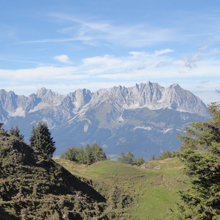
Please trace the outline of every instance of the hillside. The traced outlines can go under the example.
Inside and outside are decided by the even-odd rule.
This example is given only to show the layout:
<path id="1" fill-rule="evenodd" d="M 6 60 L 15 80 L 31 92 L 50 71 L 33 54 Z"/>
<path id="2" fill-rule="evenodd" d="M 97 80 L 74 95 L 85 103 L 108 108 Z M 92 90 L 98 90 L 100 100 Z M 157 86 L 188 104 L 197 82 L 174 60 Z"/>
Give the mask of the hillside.
<path id="1" fill-rule="evenodd" d="M 0 173 L 0 212 L 1 220 L 8 219 L 57 219 L 108 219 L 104 214 L 106 199 L 99 193 L 86 183 L 81 181 L 80 179 L 73 175 L 64 168 L 45 155 L 44 155 L 20 141 L 14 136 L 9 136 L 2 128 L 0 131 L 0 164 L 1 168 Z"/>
<path id="2" fill-rule="evenodd" d="M 110 219 L 126 219 L 144 220 L 148 219 L 153 220 L 165 219 L 170 213 L 169 208 L 173 208 L 178 200 L 176 193 L 177 190 L 186 187 L 183 183 L 183 181 L 186 177 L 182 174 L 182 165 L 176 157 L 171 159 L 166 159 L 161 161 L 157 160 L 151 161 L 150 163 L 153 169 L 145 169 L 120 163 L 113 161 L 106 161 L 98 162 L 88 167 L 84 165 L 80 165 L 70 161 L 59 159 L 53 159 L 58 163 L 62 165 L 72 173 L 82 179 L 91 179 L 88 183 L 107 199 L 106 203 L 107 205 L 107 211 L 114 211 L 109 215 Z"/>
<path id="3" fill-rule="evenodd" d="M 151 219 L 164 219 L 169 213 L 169 208 L 172 208 L 177 201 L 175 191 L 184 188 L 183 181 L 186 177 L 182 174 L 182 165 L 177 158 L 167 159 L 162 161 L 156 160 L 150 162 L 152 169 L 144 169 L 108 160 L 96 163 L 90 166 L 80 165 L 70 161 L 59 159 L 51 159 L 37 151 L 37 150 L 18 140 L 15 136 L 9 135 L 2 128 L 0 131 L 0 164 L 1 168 L 0 177 L 0 215 L 2 220 L 23 219 L 67 219 L 114 219 L 123 220 L 134 219 L 138 220 Z"/>

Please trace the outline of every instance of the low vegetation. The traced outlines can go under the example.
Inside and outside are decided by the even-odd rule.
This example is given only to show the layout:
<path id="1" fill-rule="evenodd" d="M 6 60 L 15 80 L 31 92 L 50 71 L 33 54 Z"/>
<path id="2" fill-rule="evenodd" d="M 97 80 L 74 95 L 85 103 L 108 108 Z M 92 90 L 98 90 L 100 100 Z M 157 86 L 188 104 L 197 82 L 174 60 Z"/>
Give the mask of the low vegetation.
<path id="1" fill-rule="evenodd" d="M 53 159 L 60 164 L 83 181 L 84 180 L 97 191 L 106 198 L 107 207 L 106 212 L 109 219 L 125 219 L 123 220 L 132 219 L 138 220 L 155 219 L 164 219 L 171 213 L 170 208 L 174 207 L 177 200 L 176 191 L 184 188 L 185 186 L 183 183 L 185 177 L 181 170 L 182 168 L 182 163 L 176 158 L 170 158 L 170 159 L 150 161 L 152 169 L 143 169 L 139 167 L 108 160 L 98 162 L 88 166 L 60 159 Z M 160 169 L 157 169 L 160 165 Z"/>
<path id="2" fill-rule="evenodd" d="M 36 147 L 31 147 L 20 141 L 18 137 L 7 134 L 2 128 L 0 131 L 0 164 L 1 168 L 0 173 L 0 213 L 1 219 L 86 219 L 105 219 L 105 214 L 103 214 L 106 200 L 103 196 L 86 183 L 74 176 L 61 166 L 54 162 L 51 158 Z"/>

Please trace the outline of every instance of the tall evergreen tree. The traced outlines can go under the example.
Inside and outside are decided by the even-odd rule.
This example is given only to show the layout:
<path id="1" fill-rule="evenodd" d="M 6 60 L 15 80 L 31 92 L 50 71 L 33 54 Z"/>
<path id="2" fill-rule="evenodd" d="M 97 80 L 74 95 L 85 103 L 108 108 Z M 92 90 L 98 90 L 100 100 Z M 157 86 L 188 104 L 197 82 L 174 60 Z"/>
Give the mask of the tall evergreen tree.
<path id="1" fill-rule="evenodd" d="M 36 142 L 36 130 L 34 126 L 34 124 L 32 127 L 30 139 L 29 138 L 30 144 L 31 146 L 35 146 Z"/>
<path id="2" fill-rule="evenodd" d="M 103 150 L 100 146 L 101 145 L 99 145 L 95 143 L 93 143 L 91 147 L 92 155 L 93 153 L 94 162 L 105 160 L 107 159 L 105 152 Z"/>
<path id="3" fill-rule="evenodd" d="M 85 153 L 83 149 L 83 147 L 81 147 L 76 150 L 78 150 L 77 159 L 78 163 L 82 164 L 86 163 L 86 157 Z"/>
<path id="4" fill-rule="evenodd" d="M 178 136 L 183 142 L 179 156 L 180 159 L 185 167 L 185 172 L 189 179 L 187 182 L 187 190 L 179 191 L 180 198 L 181 202 L 177 204 L 178 208 L 171 216 L 170 219 L 201 219 L 203 220 L 220 219 L 220 105 L 213 104 L 208 108 L 212 116 L 211 121 L 205 122 L 191 123 L 191 127 L 185 128 L 186 136 L 180 135 Z"/>
<path id="5" fill-rule="evenodd" d="M 94 157 L 92 153 L 92 149 L 90 145 L 87 144 L 86 148 L 85 146 L 86 160 L 87 165 L 90 165 L 94 163 L 95 161 Z"/>
<path id="6" fill-rule="evenodd" d="M 55 145 L 55 141 L 53 141 L 53 137 L 51 137 L 51 132 L 50 132 L 46 123 L 39 122 L 37 127 L 36 130 L 33 126 L 30 138 L 30 145 L 35 147 L 45 153 L 49 156 L 52 157 L 56 149 Z"/>

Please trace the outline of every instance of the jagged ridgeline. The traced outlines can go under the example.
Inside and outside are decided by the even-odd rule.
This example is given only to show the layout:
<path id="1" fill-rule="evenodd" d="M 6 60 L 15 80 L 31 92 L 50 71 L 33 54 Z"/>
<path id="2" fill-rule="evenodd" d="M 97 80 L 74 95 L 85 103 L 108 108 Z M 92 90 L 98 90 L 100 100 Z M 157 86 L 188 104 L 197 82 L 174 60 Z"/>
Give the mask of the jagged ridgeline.
<path id="1" fill-rule="evenodd" d="M 87 184 L 71 174 L 64 168 L 56 163 L 46 155 L 29 146 L 14 136 L 8 134 L 2 129 L 0 129 L 0 212 L 0 219 L 52 219 L 109 219 L 103 214 L 106 205 L 106 201 L 104 197 Z"/>

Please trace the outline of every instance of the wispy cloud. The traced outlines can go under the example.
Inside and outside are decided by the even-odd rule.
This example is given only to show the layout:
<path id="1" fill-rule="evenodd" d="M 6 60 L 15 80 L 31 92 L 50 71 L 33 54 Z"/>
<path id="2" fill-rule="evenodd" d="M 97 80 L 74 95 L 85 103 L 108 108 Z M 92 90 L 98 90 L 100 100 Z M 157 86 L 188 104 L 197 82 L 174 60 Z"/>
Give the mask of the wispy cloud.
<path id="1" fill-rule="evenodd" d="M 200 81 L 200 83 L 205 84 L 203 83 L 208 83 L 210 81 L 208 80 L 203 80 L 205 81 Z"/>
<path id="2" fill-rule="evenodd" d="M 64 14 L 53 13 L 49 15 L 54 18 L 62 21 L 68 23 L 69 27 L 66 27 L 57 31 L 64 35 L 71 36 L 69 37 L 60 38 L 52 39 L 42 39 L 26 41 L 20 43 L 52 43 L 74 41 L 80 41 L 85 44 L 94 45 L 92 46 L 110 44 L 123 46 L 128 47 L 136 47 L 151 46 L 156 43 L 160 43 L 172 40 L 174 40 L 174 32 L 171 30 L 166 28 L 156 27 L 144 24 L 141 24 L 130 26 L 115 25 L 107 22 L 96 21 L 92 22 L 90 18 L 90 20 L 76 18 L 76 17 Z"/>
<path id="3" fill-rule="evenodd" d="M 199 51 L 206 51 L 208 47 L 209 46 L 206 46 L 199 48 Z"/>
<path id="4" fill-rule="evenodd" d="M 39 43 L 55 43 L 64 42 L 68 42 L 80 40 L 80 38 L 64 38 L 60 39 L 47 39 L 37 40 L 33 40 L 21 42 L 18 43 L 20 44 L 24 44 Z"/>
<path id="5" fill-rule="evenodd" d="M 163 49 L 165 50 L 155 51 L 155 55 L 158 56 L 156 55 L 161 55 L 167 53 L 174 52 L 174 50 L 170 49 Z"/>
<path id="6" fill-rule="evenodd" d="M 196 63 L 201 60 L 202 60 L 203 57 L 201 56 L 197 53 L 198 54 L 195 54 L 192 58 L 188 58 L 188 55 L 187 55 L 183 57 L 182 58 L 184 62 L 184 65 L 190 69 L 197 67 Z"/>
<path id="7" fill-rule="evenodd" d="M 197 53 L 191 58 L 190 59 L 188 55 L 184 55 L 186 56 L 182 57 L 183 62 L 184 60 L 184 66 L 190 69 L 198 67 L 197 66 L 197 62 L 202 60 L 205 57 L 201 55 L 201 53 L 206 51 L 208 47 L 209 46 L 204 46 L 200 48 L 199 48 Z"/>
<path id="8" fill-rule="evenodd" d="M 157 68 L 161 67 L 165 65 L 165 62 L 162 61 L 158 63 L 154 66 Z"/>
<path id="9" fill-rule="evenodd" d="M 71 64 L 73 63 L 70 61 L 68 56 L 66 55 L 58 55 L 60 56 L 55 56 L 54 59 L 62 63 Z"/>
<path id="10" fill-rule="evenodd" d="M 27 69 L 9 70 L 0 69 L 0 78 L 3 80 L 8 79 L 6 80 L 30 82 L 36 81 L 34 82 L 41 81 L 51 81 L 57 79 L 64 79 L 69 78 L 73 79 L 84 78 L 85 76 L 80 74 L 76 74 L 77 67 L 67 66 L 69 67 L 60 67 L 46 66 L 42 66 L 44 67 L 39 67 Z"/>

